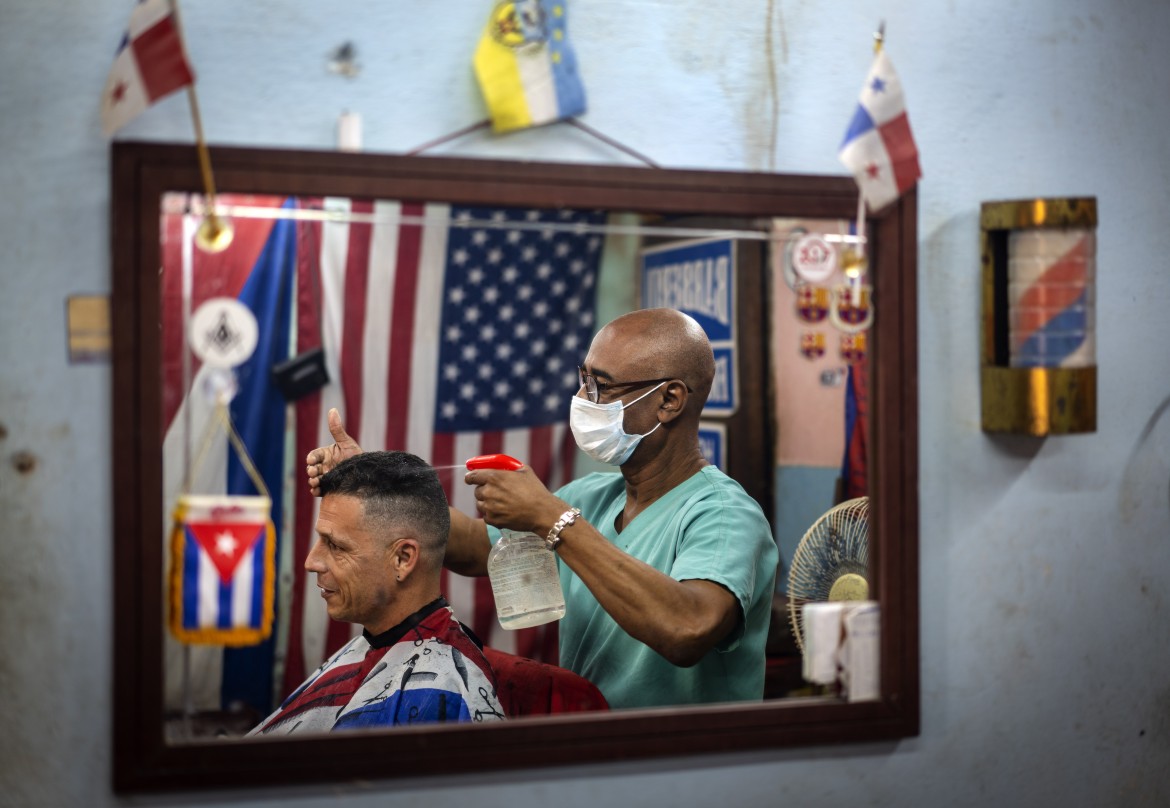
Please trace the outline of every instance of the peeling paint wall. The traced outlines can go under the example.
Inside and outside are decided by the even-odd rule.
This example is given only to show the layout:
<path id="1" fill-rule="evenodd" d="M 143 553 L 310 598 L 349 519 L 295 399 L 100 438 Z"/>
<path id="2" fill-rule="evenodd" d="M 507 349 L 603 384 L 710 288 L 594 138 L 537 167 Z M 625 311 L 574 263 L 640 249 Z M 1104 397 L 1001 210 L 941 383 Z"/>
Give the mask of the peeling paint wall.
<path id="1" fill-rule="evenodd" d="M 571 6 L 569 27 L 590 97 L 587 124 L 668 166 L 841 173 L 835 154 L 869 63 L 871 31 L 884 14 L 889 52 L 902 77 L 925 174 L 920 197 L 922 736 L 906 742 L 506 774 L 428 783 L 215 794 L 215 804 L 329 806 L 508 804 L 590 805 L 743 805 L 1170 805 L 1170 620 L 1166 610 L 1170 560 L 1170 330 L 1168 98 L 1170 7 L 1164 0 L 975 3 L 748 0 L 595 0 Z M 0 4 L 0 184 L 9 203 L 0 221 L 0 537 L 0 720 L 0 806 L 202 805 L 207 794 L 118 800 L 110 794 L 111 553 L 110 366 L 67 364 L 65 298 L 109 291 L 108 147 L 98 124 L 98 100 L 131 0 L 7 2 Z M 199 0 L 183 9 L 209 139 L 227 144 L 330 148 L 341 111 L 361 112 L 368 151 L 402 152 L 480 120 L 484 114 L 469 63 L 491 0 L 397 3 Z M 1098 432 L 1041 440 L 984 436 L 978 410 L 979 203 L 991 199 L 1089 194 L 1098 196 Z M 445 153 L 625 163 L 630 158 L 568 126 L 500 137 L 474 134 L 437 150 Z M 187 103 L 180 94 L 151 109 L 121 134 L 134 139 L 191 140 Z M 349 39 L 356 45 L 361 74 L 349 80 L 326 69 L 330 51 Z"/>

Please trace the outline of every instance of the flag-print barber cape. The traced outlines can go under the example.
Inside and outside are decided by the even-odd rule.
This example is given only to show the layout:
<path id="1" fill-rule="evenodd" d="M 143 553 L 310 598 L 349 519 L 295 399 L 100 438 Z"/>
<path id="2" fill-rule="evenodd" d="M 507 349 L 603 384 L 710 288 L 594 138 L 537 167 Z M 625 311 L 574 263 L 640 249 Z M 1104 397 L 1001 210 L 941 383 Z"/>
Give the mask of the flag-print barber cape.
<path id="1" fill-rule="evenodd" d="M 343 647 L 250 734 L 283 734 L 383 727 L 445 721 L 490 721 L 505 718 L 497 697 L 495 676 L 479 647 L 465 634 L 445 600 L 441 597 L 393 628 L 374 637 L 365 632 Z"/>

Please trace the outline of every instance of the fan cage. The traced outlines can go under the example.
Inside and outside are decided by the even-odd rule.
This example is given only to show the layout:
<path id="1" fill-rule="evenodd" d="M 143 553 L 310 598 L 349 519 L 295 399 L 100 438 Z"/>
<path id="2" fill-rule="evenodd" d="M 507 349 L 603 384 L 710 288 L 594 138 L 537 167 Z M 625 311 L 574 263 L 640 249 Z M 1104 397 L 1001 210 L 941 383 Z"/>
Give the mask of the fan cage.
<path id="1" fill-rule="evenodd" d="M 806 532 L 797 547 L 788 575 L 788 613 L 793 635 L 800 650 L 804 652 L 802 607 L 805 603 L 829 601 L 831 588 L 843 576 L 851 574 L 861 576 L 868 584 L 868 497 L 863 496 L 840 503 L 818 518 Z"/>

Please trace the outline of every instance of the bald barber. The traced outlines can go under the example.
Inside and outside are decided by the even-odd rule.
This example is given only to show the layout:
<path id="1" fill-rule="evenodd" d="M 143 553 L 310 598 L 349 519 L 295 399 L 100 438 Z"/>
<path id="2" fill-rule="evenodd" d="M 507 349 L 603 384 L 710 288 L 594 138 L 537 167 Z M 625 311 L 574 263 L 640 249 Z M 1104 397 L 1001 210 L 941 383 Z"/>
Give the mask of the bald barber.
<path id="1" fill-rule="evenodd" d="M 741 486 L 702 458 L 698 437 L 700 416 L 713 381 L 715 364 L 708 338 L 694 319 L 673 309 L 645 309 L 621 316 L 599 330 L 579 371 L 581 386 L 571 403 L 570 426 L 580 449 L 593 459 L 617 467 L 614 472 L 591 474 L 550 493 L 527 465 L 517 472 L 481 470 L 468 473 L 483 520 L 452 510 L 445 566 L 462 575 L 486 575 L 487 556 L 502 527 L 547 536 L 558 558 L 567 611 L 559 626 L 560 664 L 594 682 L 614 708 L 756 700 L 763 698 L 766 642 L 778 555 L 765 514 Z M 361 451 L 332 411 L 329 421 L 335 444 L 312 451 L 307 457 L 309 485 L 316 492 L 318 478 L 340 460 Z"/>

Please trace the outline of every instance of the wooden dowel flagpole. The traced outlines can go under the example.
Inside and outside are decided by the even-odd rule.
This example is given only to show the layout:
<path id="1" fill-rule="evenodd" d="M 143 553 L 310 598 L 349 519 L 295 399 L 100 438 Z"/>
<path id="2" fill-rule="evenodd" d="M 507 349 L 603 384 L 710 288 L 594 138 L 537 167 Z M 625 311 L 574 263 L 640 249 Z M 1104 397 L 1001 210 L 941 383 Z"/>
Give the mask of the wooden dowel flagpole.
<path id="1" fill-rule="evenodd" d="M 231 226 L 219 218 L 216 212 L 216 191 L 209 151 L 204 135 L 198 101 L 194 85 L 188 85 L 187 90 L 196 138 L 196 144 L 207 204 L 207 216 L 197 232 L 196 241 L 199 246 L 211 252 L 218 252 L 224 249 L 230 244 L 233 234 Z"/>
<path id="2" fill-rule="evenodd" d="M 204 135 L 200 109 L 194 82 L 186 87 L 192 117 L 201 172 L 207 204 L 207 214 L 196 235 L 196 242 L 201 248 L 210 252 L 220 252 L 231 243 L 233 232 L 230 224 L 220 219 L 216 213 L 216 191 L 209 151 Z M 183 27 L 181 23 L 178 0 L 171 0 L 177 26 L 182 38 Z"/>
<path id="3" fill-rule="evenodd" d="M 867 239 L 866 216 L 866 203 L 859 185 L 859 195 L 855 230 L 858 238 L 856 248 L 855 259 L 844 268 L 853 306 L 861 305 L 862 284 L 867 267 L 866 248 Z M 884 33 L 885 23 L 883 19 L 873 34 L 873 51 L 876 56 L 882 49 L 884 41 Z"/>

